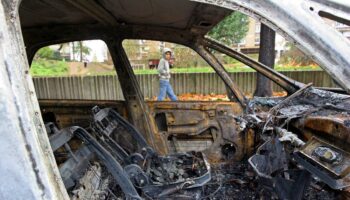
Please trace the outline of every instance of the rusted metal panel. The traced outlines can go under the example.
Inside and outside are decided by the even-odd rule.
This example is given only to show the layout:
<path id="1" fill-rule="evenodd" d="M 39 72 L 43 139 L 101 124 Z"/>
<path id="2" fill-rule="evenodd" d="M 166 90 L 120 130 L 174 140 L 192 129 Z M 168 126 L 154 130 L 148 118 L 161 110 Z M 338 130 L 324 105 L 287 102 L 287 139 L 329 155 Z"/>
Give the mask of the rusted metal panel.
<path id="1" fill-rule="evenodd" d="M 167 152 L 166 144 L 164 144 L 164 141 L 160 139 L 160 136 L 155 127 L 155 124 L 149 114 L 148 108 L 145 104 L 143 96 L 138 82 L 133 71 L 127 56 L 123 48 L 122 43 L 123 40 L 120 38 L 116 38 L 112 35 L 107 44 L 111 54 L 120 83 L 123 94 L 125 100 L 130 121 L 140 130 L 149 144 L 161 154 L 166 154 Z"/>
<path id="2" fill-rule="evenodd" d="M 156 116 L 164 113 L 164 118 L 156 120 L 159 124 L 159 120 L 163 120 L 164 126 L 161 128 L 163 133 L 166 134 L 166 139 L 176 147 L 177 144 L 182 145 L 181 141 L 197 141 L 202 140 L 204 147 L 208 147 L 204 151 L 211 162 L 219 162 L 228 158 L 238 161 L 242 159 L 245 155 L 253 150 L 255 133 L 251 132 L 244 133 L 240 132 L 235 117 L 240 115 L 242 109 L 238 103 L 228 102 L 149 102 L 148 104 L 151 110 L 151 113 Z M 226 152 L 222 149 L 225 145 L 230 147 L 234 152 Z M 207 146 L 209 141 L 211 146 Z M 228 153 L 231 155 L 224 155 Z M 186 149 L 190 150 L 191 148 Z"/>
<path id="3" fill-rule="evenodd" d="M 240 115 L 242 110 L 238 103 L 230 102 L 161 102 L 151 101 L 147 103 L 150 110 L 150 117 L 154 118 L 157 123 L 157 115 L 164 113 L 165 117 L 164 120 L 166 128 L 158 126 L 156 131 L 159 132 L 159 140 L 166 144 L 167 151 L 178 144 L 171 139 L 172 135 L 177 138 L 180 144 L 182 140 L 204 141 L 200 144 L 198 141 L 198 145 L 204 145 L 209 159 L 213 162 L 217 162 L 226 158 L 222 152 L 221 145 L 230 144 L 234 146 L 235 152 L 231 155 L 231 159 L 239 161 L 246 155 L 250 154 L 254 148 L 255 133 L 251 129 L 246 133 L 241 133 L 238 129 L 234 117 Z M 126 109 L 123 102 L 105 101 L 89 101 L 67 100 L 62 101 L 58 100 L 39 100 L 43 114 L 50 112 L 55 114 L 57 120 L 55 123 L 61 127 L 65 127 L 75 125 L 85 127 L 89 126 L 90 109 L 97 104 L 101 107 L 112 107 L 126 117 Z M 181 148 L 184 150 L 189 150 L 194 146 L 188 146 L 188 148 Z M 205 141 L 211 141 L 209 144 Z M 157 134 L 153 135 L 158 137 Z"/>
<path id="4" fill-rule="evenodd" d="M 309 116 L 296 122 L 295 123 L 297 127 L 303 130 L 307 133 L 313 132 L 313 134 L 305 134 L 310 140 L 313 135 L 320 137 L 327 138 L 332 138 L 332 142 L 336 144 L 342 148 L 350 151 L 350 146 L 349 148 L 350 140 L 350 128 L 349 126 L 350 120 L 348 115 L 339 114 L 335 115 L 330 113 L 325 116 L 319 115 Z"/>
<path id="5" fill-rule="evenodd" d="M 84 128 L 89 126 L 90 122 L 91 108 L 97 105 L 104 107 L 110 107 L 116 110 L 123 116 L 127 118 L 128 116 L 126 110 L 125 102 L 119 101 L 98 101 L 98 102 L 90 100 L 40 100 L 40 105 L 42 114 L 45 122 L 49 122 L 46 118 L 49 112 L 55 114 L 55 123 L 60 127 L 66 127 L 78 125 Z"/>

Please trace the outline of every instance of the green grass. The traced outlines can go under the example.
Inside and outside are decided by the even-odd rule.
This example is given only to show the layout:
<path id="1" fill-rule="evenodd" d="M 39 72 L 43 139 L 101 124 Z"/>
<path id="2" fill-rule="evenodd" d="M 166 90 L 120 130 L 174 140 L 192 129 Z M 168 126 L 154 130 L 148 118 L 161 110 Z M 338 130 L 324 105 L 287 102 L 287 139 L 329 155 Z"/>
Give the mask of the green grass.
<path id="1" fill-rule="evenodd" d="M 308 71 L 321 70 L 321 68 L 317 66 L 285 66 L 277 65 L 274 70 L 281 71 Z M 175 68 L 171 69 L 172 74 L 173 73 L 210 73 L 215 71 L 210 67 L 198 67 L 196 68 Z M 225 69 L 229 72 L 254 72 L 255 70 L 247 66 L 241 65 L 236 65 L 234 66 L 230 65 L 229 67 L 225 65 Z M 134 70 L 135 74 L 157 74 L 157 70 L 153 69 L 154 70 L 148 69 L 144 69 L 146 70 Z"/>
<path id="2" fill-rule="evenodd" d="M 171 72 L 174 73 L 207 73 L 214 72 L 214 70 L 212 68 L 208 67 L 198 67 L 194 68 L 175 68 L 171 69 Z M 142 70 L 134 70 L 135 74 L 156 74 L 158 73 L 156 69 L 146 69 Z"/>
<path id="3" fill-rule="evenodd" d="M 34 76 L 63 76 L 68 75 L 68 65 L 67 63 L 63 61 L 47 60 L 40 60 L 42 59 L 33 61 L 31 66 L 30 73 Z"/>
<path id="4" fill-rule="evenodd" d="M 275 70 L 280 71 L 321 71 L 322 69 L 318 66 L 313 65 L 307 66 L 289 66 L 281 65 L 277 65 L 275 68 Z"/>
<path id="5" fill-rule="evenodd" d="M 30 72 L 34 76 L 69 76 L 68 69 L 68 63 L 63 61 L 47 60 L 40 59 L 33 61 Z M 183 67 L 175 68 L 171 69 L 172 73 L 211 73 L 215 71 L 212 68 L 207 66 L 201 67 Z M 277 65 L 274 70 L 281 71 L 307 71 L 322 70 L 317 66 L 287 66 Z M 225 69 L 229 72 L 253 72 L 254 70 L 248 67 L 241 63 L 234 63 L 225 65 Z M 114 75 L 117 73 L 113 70 L 109 71 L 106 69 L 102 71 L 90 71 L 88 75 Z M 134 70 L 135 74 L 157 74 L 157 69 L 146 69 L 144 70 Z"/>
<path id="6" fill-rule="evenodd" d="M 241 62 L 229 56 L 224 55 L 223 58 L 224 63 L 237 64 L 239 64 L 244 65 Z M 259 56 L 259 54 L 248 54 L 247 56 L 251 58 L 252 59 L 257 61 Z"/>

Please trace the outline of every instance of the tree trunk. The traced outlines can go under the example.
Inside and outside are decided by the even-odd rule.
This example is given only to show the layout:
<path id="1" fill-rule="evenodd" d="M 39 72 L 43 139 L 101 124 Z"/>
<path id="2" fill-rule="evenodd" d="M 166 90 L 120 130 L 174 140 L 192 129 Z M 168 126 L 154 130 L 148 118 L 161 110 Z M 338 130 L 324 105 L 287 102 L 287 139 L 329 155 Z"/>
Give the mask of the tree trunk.
<path id="1" fill-rule="evenodd" d="M 80 62 L 83 62 L 83 46 L 82 41 L 79 41 L 80 49 Z"/>
<path id="2" fill-rule="evenodd" d="M 261 24 L 260 41 L 259 58 L 259 62 L 260 62 L 271 68 L 274 68 L 275 54 L 275 32 L 264 24 Z M 256 89 L 254 93 L 254 96 L 265 97 L 272 96 L 272 84 L 271 80 L 270 80 L 261 74 L 259 72 L 257 75 L 257 80 Z"/>
<path id="3" fill-rule="evenodd" d="M 73 58 L 72 56 L 72 61 L 75 61 L 75 45 L 73 41 L 72 43 L 72 52 Z"/>

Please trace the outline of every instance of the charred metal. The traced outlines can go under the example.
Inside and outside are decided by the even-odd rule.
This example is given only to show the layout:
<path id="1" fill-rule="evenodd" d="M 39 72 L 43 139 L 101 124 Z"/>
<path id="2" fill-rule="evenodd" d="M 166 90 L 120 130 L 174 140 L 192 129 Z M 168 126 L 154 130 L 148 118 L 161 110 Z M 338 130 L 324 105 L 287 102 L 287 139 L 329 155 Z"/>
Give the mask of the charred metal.
<path id="1" fill-rule="evenodd" d="M 350 25 L 349 4 L 331 0 L 288 1 L 266 0 L 165 0 L 161 1 L 89 0 L 2 0 L 0 6 L 0 129 L 2 137 L 0 148 L 5 163 L 0 166 L 0 174 L 3 180 L 0 185 L 0 199 L 13 199 L 14 195 L 20 199 L 201 199 L 254 199 L 269 198 L 289 199 L 350 198 L 350 66 L 350 42 L 322 22 L 323 17 Z M 184 45 L 196 51 L 214 70 L 223 81 L 228 91 L 229 102 L 145 102 L 122 43 L 126 39 L 144 39 L 165 41 Z M 37 100 L 28 65 L 32 61 L 37 50 L 47 45 L 88 39 L 100 39 L 107 43 L 120 83 L 125 101 Z M 225 17 L 236 10 L 253 17 L 289 39 L 317 62 L 342 88 L 323 90 L 293 80 L 225 45 L 206 37 L 206 33 Z M 213 50 L 234 58 L 252 68 L 277 84 L 288 93 L 288 97 L 268 98 L 247 98 L 212 52 Z M 172 8 L 164 12 L 163 3 Z"/>
<path id="2" fill-rule="evenodd" d="M 199 187 L 204 185 L 211 179 L 210 166 L 205 155 L 200 152 L 181 153 L 164 156 L 158 156 L 156 152 L 148 145 L 143 137 L 135 128 L 116 112 L 110 108 L 101 109 L 96 106 L 92 109 L 93 117 L 91 125 L 87 130 L 76 126 L 60 130 L 52 123 L 47 124 L 48 133 L 52 134 L 49 139 L 56 156 L 56 160 L 61 163 L 59 169 L 65 185 L 72 199 L 76 199 L 83 198 L 90 195 L 97 199 L 104 198 L 114 198 L 116 195 L 112 192 L 120 188 L 127 199 L 142 199 L 137 191 L 139 188 L 144 196 L 154 198 L 163 198 L 179 191 Z M 69 144 L 75 136 L 74 146 L 75 151 L 73 152 Z M 85 189 L 91 184 L 96 185 L 92 190 Z M 128 141 L 135 144 L 128 143 Z"/>
<path id="3" fill-rule="evenodd" d="M 153 117 L 162 136 L 161 140 L 166 144 L 169 152 L 184 151 L 180 148 L 176 148 L 176 144 L 181 140 L 208 140 L 213 141 L 209 147 L 203 149 L 203 153 L 184 153 L 160 157 L 151 148 L 136 129 L 111 108 L 100 109 L 97 107 L 93 108 L 93 119 L 87 129 L 94 132 L 97 140 L 124 165 L 124 169 L 134 186 L 142 189 L 144 196 L 158 199 L 167 197 L 184 196 L 199 199 L 207 194 L 190 189 L 196 187 L 208 187 L 206 183 L 215 182 L 227 173 L 222 171 L 210 181 L 211 173 L 221 163 L 243 162 L 248 157 L 249 164 L 257 175 L 256 183 L 277 198 L 286 199 L 302 199 L 306 195 L 311 195 L 312 191 L 322 183 L 327 184 L 331 189 L 327 189 L 329 197 L 334 196 L 334 191 L 349 187 L 349 178 L 350 174 L 349 165 L 350 159 L 348 151 L 348 120 L 350 113 L 350 96 L 315 89 L 309 83 L 288 97 L 278 98 L 254 98 L 250 100 L 244 113 L 239 103 L 227 102 L 188 103 L 162 102 L 149 102 L 150 113 Z M 80 110 L 79 107 L 88 107 L 94 103 L 72 102 L 65 109 L 66 103 L 42 101 L 42 110 L 55 112 L 60 121 L 68 125 L 72 119 L 85 118 L 84 114 L 79 113 L 63 116 L 66 110 Z M 106 102 L 102 104 L 114 107 L 120 112 L 125 113 L 117 103 Z M 246 168 L 242 173 L 249 173 L 250 169 Z M 186 111 L 186 117 L 180 114 Z M 152 158 L 148 164 L 146 158 Z M 317 126 L 313 124 L 317 119 Z M 175 147 L 171 151 L 171 144 Z M 243 176 L 241 180 L 248 178 Z"/>

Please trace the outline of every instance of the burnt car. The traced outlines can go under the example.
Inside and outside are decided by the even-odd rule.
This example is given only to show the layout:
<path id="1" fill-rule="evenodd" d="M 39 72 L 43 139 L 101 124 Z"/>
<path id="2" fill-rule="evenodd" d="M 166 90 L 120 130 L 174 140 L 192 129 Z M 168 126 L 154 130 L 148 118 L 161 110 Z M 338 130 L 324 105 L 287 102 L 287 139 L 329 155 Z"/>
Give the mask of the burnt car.
<path id="1" fill-rule="evenodd" d="M 0 192 L 1 199 L 52 199 L 85 198 L 87 194 L 97 199 L 106 198 L 120 198 L 112 195 L 122 193 L 126 199 L 155 198 L 181 198 L 203 199 L 212 197 L 196 190 L 210 181 L 210 164 L 233 161 L 237 164 L 246 158 L 262 185 L 270 189 L 281 199 L 301 199 L 310 182 L 322 183 L 348 198 L 350 182 L 350 151 L 349 147 L 350 119 L 350 42 L 323 22 L 321 18 L 327 18 L 350 25 L 350 5 L 333 0 L 310 1 L 210 0 L 152 0 L 148 1 L 68 0 L 61 1 L 45 0 L 2 0 L 0 7 L 0 48 L 3 52 L 0 56 L 0 114 L 1 118 L 0 129 L 2 137 L 0 148 L 3 158 L 0 168 L 1 177 Z M 228 89 L 229 102 L 145 102 L 122 43 L 126 39 L 143 39 L 167 41 L 189 47 L 198 53 L 218 74 Z M 37 99 L 29 69 L 29 65 L 40 48 L 53 44 L 88 39 L 99 39 L 105 41 L 111 54 L 120 83 L 125 101 L 86 101 Z M 322 89 L 298 82 L 281 74 L 235 50 L 206 36 L 207 32 L 231 12 L 242 12 L 265 24 L 291 41 L 317 62 L 342 89 Z M 212 50 L 225 54 L 251 67 L 277 84 L 287 92 L 288 96 L 281 98 L 247 98 L 214 55 Z M 169 140 L 178 138 L 201 137 L 211 135 L 213 142 L 205 151 L 180 154 L 169 154 Z M 42 114 L 53 113 L 51 120 L 45 127 Z M 56 117 L 65 124 L 57 129 Z M 89 119 L 89 125 L 79 119 Z M 100 178 L 96 181 L 96 172 Z"/>

